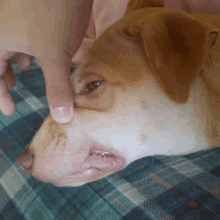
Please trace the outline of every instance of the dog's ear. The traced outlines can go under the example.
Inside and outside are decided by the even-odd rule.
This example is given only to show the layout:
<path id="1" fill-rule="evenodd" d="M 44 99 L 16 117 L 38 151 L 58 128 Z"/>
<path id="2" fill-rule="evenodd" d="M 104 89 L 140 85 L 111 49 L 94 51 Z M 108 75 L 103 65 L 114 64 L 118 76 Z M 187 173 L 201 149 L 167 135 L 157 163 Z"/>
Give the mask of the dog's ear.
<path id="1" fill-rule="evenodd" d="M 124 16 L 134 11 L 141 9 L 152 7 L 164 7 L 164 0 L 129 0 L 126 10 L 124 14 Z"/>
<path id="2" fill-rule="evenodd" d="M 169 9 L 161 8 L 149 8 L 147 9 L 142 9 L 129 14 L 119 21 L 117 30 L 115 31 L 122 36 L 131 36 L 142 39 L 144 46 L 146 58 L 149 67 L 168 96 L 173 100 L 180 103 L 184 103 L 188 100 L 191 83 L 195 77 L 201 70 L 210 52 L 210 50 L 214 45 L 219 33 L 218 29 L 214 28 L 212 25 L 198 21 L 190 14 Z M 119 30 L 119 26 L 123 27 Z"/>

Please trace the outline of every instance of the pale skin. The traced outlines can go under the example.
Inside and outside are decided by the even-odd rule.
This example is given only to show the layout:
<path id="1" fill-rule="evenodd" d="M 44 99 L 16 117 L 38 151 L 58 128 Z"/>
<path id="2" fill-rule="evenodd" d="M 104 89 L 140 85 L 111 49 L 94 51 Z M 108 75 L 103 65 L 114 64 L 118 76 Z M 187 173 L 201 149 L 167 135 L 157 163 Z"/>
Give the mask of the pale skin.
<path id="1" fill-rule="evenodd" d="M 17 60 L 19 68 L 26 69 L 30 64 L 31 55 L 35 57 L 42 68 L 46 83 L 46 93 L 49 106 L 52 117 L 59 123 L 67 123 L 73 118 L 74 112 L 74 93 L 71 85 L 70 74 L 71 59 L 75 54 L 80 46 L 84 37 L 86 37 L 86 33 L 89 22 L 93 0 L 6 0 L 0 2 L 0 19 L 1 23 L 0 44 L 0 110 L 5 115 L 12 115 L 16 110 L 15 104 L 13 98 L 10 93 L 9 89 L 15 86 L 16 83 L 13 71 L 11 67 L 10 60 L 13 56 Z M 220 14 L 220 2 L 217 0 L 164 0 L 165 7 L 195 13 Z M 65 117 L 61 117 L 57 112 L 65 108 Z"/>

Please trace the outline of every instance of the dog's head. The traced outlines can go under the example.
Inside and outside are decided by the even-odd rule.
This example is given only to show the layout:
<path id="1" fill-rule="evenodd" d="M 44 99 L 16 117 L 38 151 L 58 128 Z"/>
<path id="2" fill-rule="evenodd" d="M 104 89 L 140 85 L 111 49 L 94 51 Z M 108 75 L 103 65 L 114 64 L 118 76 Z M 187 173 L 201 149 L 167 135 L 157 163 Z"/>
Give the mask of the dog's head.
<path id="1" fill-rule="evenodd" d="M 94 43 L 85 56 L 82 62 L 75 71 L 72 80 L 75 93 L 75 110 L 73 120 L 68 124 L 63 125 L 55 123 L 49 115 L 35 136 L 27 151 L 34 156 L 33 165 L 25 171 L 44 181 L 49 181 L 56 185 L 63 185 L 76 186 L 99 179 L 125 167 L 132 162 L 145 156 L 157 154 L 172 154 L 185 153 L 204 148 L 205 140 L 198 121 L 198 117 L 206 124 L 206 116 L 196 116 L 191 104 L 197 102 L 206 102 L 206 94 L 194 94 L 194 98 L 198 96 L 198 100 L 192 100 L 191 95 L 192 83 L 202 69 L 205 61 L 218 36 L 218 30 L 212 26 L 199 21 L 187 13 L 161 8 L 148 8 L 130 13 L 106 30 Z M 204 115 L 207 110 L 198 108 L 197 115 Z"/>

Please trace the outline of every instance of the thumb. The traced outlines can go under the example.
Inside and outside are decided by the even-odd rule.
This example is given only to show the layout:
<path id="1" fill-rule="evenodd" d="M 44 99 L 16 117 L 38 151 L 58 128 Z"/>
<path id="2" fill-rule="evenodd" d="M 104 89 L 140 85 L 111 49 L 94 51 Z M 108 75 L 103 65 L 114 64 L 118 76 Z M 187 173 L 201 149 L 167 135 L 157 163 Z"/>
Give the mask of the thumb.
<path id="1" fill-rule="evenodd" d="M 74 101 L 73 87 L 72 85 L 70 76 L 71 58 L 68 54 L 59 54 L 58 57 L 51 60 L 39 60 L 39 63 L 42 69 L 44 75 L 46 86 L 46 91 L 47 99 L 50 110 L 51 116 L 52 114 L 53 119 L 59 123 L 67 123 L 72 120 L 74 111 L 73 107 Z"/>

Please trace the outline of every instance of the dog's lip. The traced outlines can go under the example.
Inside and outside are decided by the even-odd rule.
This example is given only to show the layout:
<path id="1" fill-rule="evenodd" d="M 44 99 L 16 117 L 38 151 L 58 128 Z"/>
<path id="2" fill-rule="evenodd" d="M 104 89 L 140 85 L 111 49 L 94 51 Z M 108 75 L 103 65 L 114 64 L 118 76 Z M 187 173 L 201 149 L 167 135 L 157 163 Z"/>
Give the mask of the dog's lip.
<path id="1" fill-rule="evenodd" d="M 104 172 L 108 172 L 113 171 L 119 169 L 125 164 L 125 160 L 123 157 L 119 157 L 113 154 L 111 155 L 105 155 L 101 156 L 101 154 L 92 153 L 94 154 L 90 154 L 85 160 L 78 168 L 79 169 L 74 170 L 71 175 L 79 172 L 83 172 L 91 168 L 94 168 Z"/>
<path id="2" fill-rule="evenodd" d="M 91 180 L 94 176 L 95 175 L 103 175 L 104 173 L 102 171 L 95 168 L 90 168 L 84 171 L 79 171 L 67 176 L 64 178 L 60 179 L 60 178 L 53 181 L 52 182 L 54 185 L 59 186 L 64 186 L 71 183 L 84 182 L 84 184 Z"/>
<path id="3" fill-rule="evenodd" d="M 126 162 L 125 158 L 120 156 L 117 156 L 109 151 L 106 151 L 102 149 L 94 148 L 92 152 L 78 168 L 74 170 L 69 174 L 64 177 L 64 178 L 57 180 L 58 181 L 73 180 L 71 181 L 77 182 L 82 180 L 86 180 L 87 181 L 92 178 L 93 178 L 94 175 L 100 174 L 104 174 L 112 172 L 114 172 L 121 169 L 125 166 L 125 162 Z M 103 153 L 102 157 L 101 153 Z"/>
<path id="4" fill-rule="evenodd" d="M 92 147 L 90 150 L 90 154 L 101 154 L 102 156 L 107 155 L 109 156 L 114 155 L 111 151 L 107 150 L 97 147 Z"/>
<path id="5" fill-rule="evenodd" d="M 108 173 L 110 174 L 111 173 L 124 168 L 126 160 L 122 157 L 112 156 L 106 156 L 110 158 L 111 163 L 105 163 L 103 157 L 99 162 L 101 163 L 95 164 L 93 158 L 94 154 L 88 157 L 84 163 L 85 164 L 82 164 L 78 170 L 76 170 L 70 174 L 63 178 L 59 178 L 51 182 L 55 185 L 59 185 L 60 186 L 71 183 L 76 182 L 84 181 L 85 183 L 92 180 L 96 180 L 103 177 Z M 96 155 L 95 155 L 96 158 L 100 156 Z"/>
<path id="6" fill-rule="evenodd" d="M 111 154 L 116 156 L 119 157 L 123 157 L 118 151 L 112 148 L 103 146 L 99 144 L 94 144 L 96 145 L 92 145 L 90 148 L 90 154 L 94 153 L 106 155 L 111 155 Z"/>

